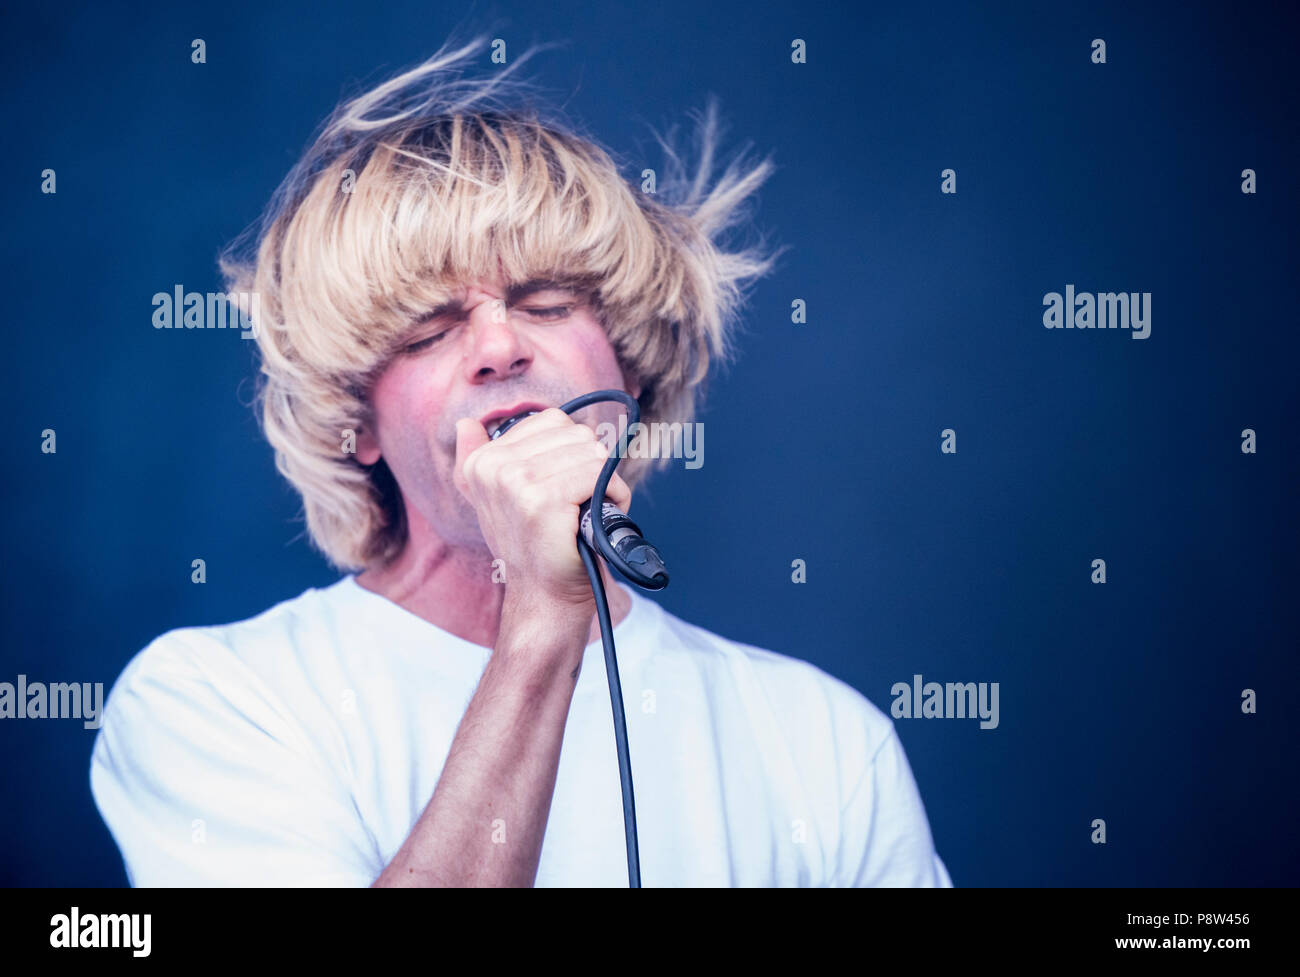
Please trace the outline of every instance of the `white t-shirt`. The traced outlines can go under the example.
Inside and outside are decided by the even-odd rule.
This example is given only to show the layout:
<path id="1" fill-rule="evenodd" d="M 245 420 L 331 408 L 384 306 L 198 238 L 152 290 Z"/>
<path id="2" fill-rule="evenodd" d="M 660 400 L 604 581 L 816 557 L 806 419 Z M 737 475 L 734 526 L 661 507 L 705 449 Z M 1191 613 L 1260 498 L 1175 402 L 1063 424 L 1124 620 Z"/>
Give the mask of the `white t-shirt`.
<path id="1" fill-rule="evenodd" d="M 134 886 L 370 886 L 403 843 L 431 797 L 457 729 L 492 651 L 447 632 L 346 577 L 323 589 L 310 589 L 242 623 L 172 630 L 136 654 L 112 688 L 90 763 L 93 796 L 124 857 L 128 877 Z M 626 711 L 643 886 L 952 886 L 936 851 L 917 786 L 891 720 L 857 691 L 806 662 L 731 641 L 680 620 L 621 582 L 633 605 L 614 633 Z M 601 641 L 588 644 L 569 713 L 536 882 L 538 886 L 626 886 L 627 871 L 619 773 Z"/>

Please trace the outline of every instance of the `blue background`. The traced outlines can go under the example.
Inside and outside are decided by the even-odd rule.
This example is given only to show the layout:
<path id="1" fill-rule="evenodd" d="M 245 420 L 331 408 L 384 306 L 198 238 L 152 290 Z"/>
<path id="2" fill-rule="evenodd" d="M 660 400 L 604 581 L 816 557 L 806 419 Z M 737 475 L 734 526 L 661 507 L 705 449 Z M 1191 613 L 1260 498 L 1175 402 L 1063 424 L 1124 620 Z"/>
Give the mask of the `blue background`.
<path id="1" fill-rule="evenodd" d="M 457 28 L 504 37 L 513 56 L 533 41 L 570 41 L 525 68 L 637 170 L 663 165 L 653 137 L 718 94 L 732 151 L 747 143 L 780 167 L 758 197 L 756 227 L 792 249 L 750 295 L 740 360 L 711 385 L 703 469 L 667 471 L 638 494 L 637 516 L 671 560 L 674 584 L 657 599 L 673 613 L 723 635 L 810 660 L 889 710 L 892 683 L 911 680 L 1000 682 L 1000 727 L 981 731 L 976 721 L 896 720 L 926 805 L 937 847 L 958 886 L 1276 885 L 1296 882 L 1297 421 L 1295 26 L 1267 5 L 984 5 L 862 9 L 782 3 L 357 4 L 313 2 L 56 7 L 4 13 L 7 352 L 2 402 L 9 427 L 1 680 L 111 682 L 150 638 L 177 626 L 233 622 L 336 577 L 303 537 L 296 496 L 277 475 L 250 408 L 254 347 L 235 332 L 156 331 L 150 324 L 154 291 L 218 289 L 216 253 L 252 220 L 337 97 L 427 57 Z M 6 803 L 0 807 L 0 882 L 25 885 L 124 885 L 120 857 L 89 796 L 90 732 L 77 721 L 0 722 Z M 1065 287 L 1154 293 L 1152 336 L 1042 328 L 1042 296 Z M 1258 690 L 1259 714 L 1242 715 L 1241 689 Z M 940 430 L 957 430 L 958 454 L 940 454 Z M 1090 63 L 1092 38 L 1106 39 L 1108 64 Z M 957 195 L 938 192 L 945 167 L 957 170 Z M 808 41 L 808 64 L 790 63 L 794 37 Z M 808 301 L 808 323 L 790 323 L 792 299 Z M 1106 819 L 1108 844 L 1090 843 L 1092 819 Z M 1245 167 L 1258 172 L 1258 194 L 1239 192 Z M 44 168 L 57 170 L 57 195 L 39 192 Z M 189 582 L 194 557 L 207 560 L 207 584 Z M 42 429 L 57 430 L 57 454 L 40 453 Z M 1245 427 L 1258 432 L 1258 454 L 1239 451 Z M 207 64 L 190 63 L 194 37 L 207 41 Z M 1089 582 L 1096 557 L 1107 560 L 1108 583 Z M 807 583 L 790 582 L 793 559 L 807 560 Z"/>

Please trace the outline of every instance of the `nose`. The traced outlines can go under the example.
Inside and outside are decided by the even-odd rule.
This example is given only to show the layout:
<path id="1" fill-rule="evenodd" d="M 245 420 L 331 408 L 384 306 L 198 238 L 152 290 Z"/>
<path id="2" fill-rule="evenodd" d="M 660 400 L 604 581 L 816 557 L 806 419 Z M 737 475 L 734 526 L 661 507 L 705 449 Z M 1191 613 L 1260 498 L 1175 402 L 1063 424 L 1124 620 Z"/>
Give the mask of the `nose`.
<path id="1" fill-rule="evenodd" d="M 504 302 L 498 295 L 479 293 L 478 300 L 469 308 L 469 340 L 465 362 L 467 378 L 472 384 L 505 379 L 519 375 L 527 370 L 532 360 L 532 354 L 523 336 L 512 321 Z"/>

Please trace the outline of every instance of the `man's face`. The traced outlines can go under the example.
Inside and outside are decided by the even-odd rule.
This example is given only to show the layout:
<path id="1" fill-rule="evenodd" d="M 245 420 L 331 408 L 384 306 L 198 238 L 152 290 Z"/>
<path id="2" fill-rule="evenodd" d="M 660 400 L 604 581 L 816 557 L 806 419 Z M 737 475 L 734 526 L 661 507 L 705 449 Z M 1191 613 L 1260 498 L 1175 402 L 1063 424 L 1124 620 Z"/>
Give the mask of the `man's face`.
<path id="1" fill-rule="evenodd" d="M 467 417 L 480 421 L 487 415 L 525 405 L 556 407 L 581 394 L 604 388 L 624 389 L 636 397 L 641 389 L 627 381 L 587 294 L 578 288 L 544 282 L 509 287 L 500 278 L 459 288 L 438 316 L 413 324 L 409 342 L 387 367 L 372 389 L 373 429 L 359 432 L 356 457 L 367 466 L 383 457 L 400 487 L 413 534 L 422 520 L 444 541 L 456 547 L 484 547 L 475 511 L 452 483 L 456 462 L 456 420 Z M 602 422 L 616 423 L 624 408 L 605 402 L 575 413 L 574 419 L 595 429 Z"/>

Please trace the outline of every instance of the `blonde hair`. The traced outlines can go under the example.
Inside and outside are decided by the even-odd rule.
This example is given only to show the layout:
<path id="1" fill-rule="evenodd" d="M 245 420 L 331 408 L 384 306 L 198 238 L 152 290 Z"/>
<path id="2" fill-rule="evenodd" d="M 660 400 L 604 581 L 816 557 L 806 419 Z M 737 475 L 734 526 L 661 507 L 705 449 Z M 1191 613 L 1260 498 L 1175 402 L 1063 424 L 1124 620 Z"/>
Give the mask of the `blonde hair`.
<path id="1" fill-rule="evenodd" d="M 735 160 L 710 189 L 718 124 L 713 100 L 700 120 L 700 169 L 689 179 L 671 143 L 660 139 L 668 164 L 653 195 L 629 187 L 607 151 L 592 138 L 530 106 L 504 107 L 502 94 L 528 95 L 530 89 L 511 76 L 536 47 L 485 81 L 464 80 L 455 69 L 490 42 L 479 36 L 456 51 L 445 47 L 424 63 L 339 106 L 274 195 L 261 221 L 230 246 L 220 260 L 228 291 L 256 293 L 260 320 L 254 323 L 261 360 L 256 405 L 279 470 L 301 493 L 310 540 L 337 568 L 354 570 L 388 562 L 401 551 L 407 536 L 401 494 L 384 460 L 368 467 L 342 448 L 345 429 L 362 430 L 372 420 L 366 394 L 420 314 L 449 297 L 451 287 L 503 270 L 511 283 L 543 278 L 587 283 L 619 364 L 640 383 L 643 423 L 692 421 L 712 361 L 726 361 L 733 351 L 731 338 L 745 283 L 768 272 L 781 252 L 723 251 L 717 238 L 740 219 L 741 204 L 774 169 L 767 159 L 751 168 Z M 633 485 L 655 461 L 627 457 L 618 473 Z"/>

